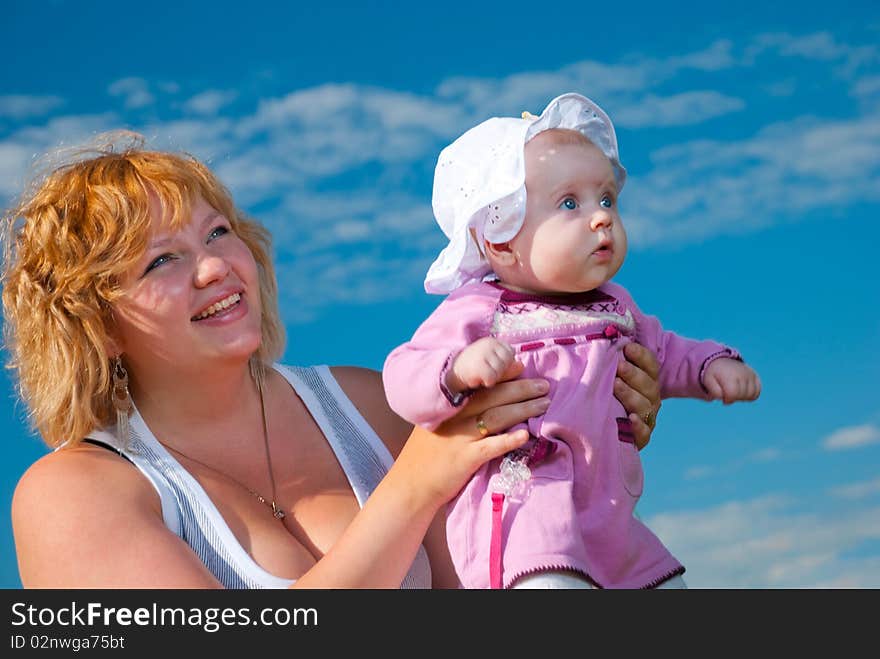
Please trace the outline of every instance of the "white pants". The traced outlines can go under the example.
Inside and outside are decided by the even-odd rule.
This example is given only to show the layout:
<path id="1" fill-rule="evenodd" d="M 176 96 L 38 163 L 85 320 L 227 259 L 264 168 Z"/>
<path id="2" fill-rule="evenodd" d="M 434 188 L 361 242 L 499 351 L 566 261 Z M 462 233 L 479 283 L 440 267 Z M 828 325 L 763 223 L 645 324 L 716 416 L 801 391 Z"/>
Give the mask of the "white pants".
<path id="1" fill-rule="evenodd" d="M 591 583 L 582 577 L 572 572 L 558 571 L 549 571 L 528 575 L 518 580 L 512 585 L 512 589 L 592 589 L 596 588 Z M 681 575 L 677 575 L 660 584 L 656 589 L 687 589 L 686 584 Z"/>

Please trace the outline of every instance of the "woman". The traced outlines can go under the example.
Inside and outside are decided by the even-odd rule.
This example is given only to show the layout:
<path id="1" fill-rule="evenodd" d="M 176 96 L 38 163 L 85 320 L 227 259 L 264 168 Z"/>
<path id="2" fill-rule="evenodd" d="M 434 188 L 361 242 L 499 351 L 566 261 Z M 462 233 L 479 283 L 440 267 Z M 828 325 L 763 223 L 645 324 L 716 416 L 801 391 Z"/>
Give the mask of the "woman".
<path id="1" fill-rule="evenodd" d="M 13 497 L 12 518 L 21 579 L 24 587 L 453 587 L 458 584 L 446 550 L 443 508 L 479 465 L 524 443 L 522 432 L 481 438 L 480 428 L 495 433 L 545 410 L 544 382 L 516 379 L 521 367 L 515 366 L 498 386 L 474 396 L 462 412 L 432 433 L 412 428 L 388 409 L 378 372 L 354 367 L 289 368 L 274 363 L 284 348 L 268 234 L 235 207 L 227 191 L 206 167 L 188 156 L 145 150 L 138 136 L 127 136 L 127 144 L 102 149 L 53 170 L 6 216 L 3 297 L 7 346 L 33 424 L 53 451 L 27 469 Z M 629 411 L 645 419 L 634 424 L 640 446 L 648 442 L 659 400 L 654 357 L 636 346 L 621 370 L 619 397 Z"/>

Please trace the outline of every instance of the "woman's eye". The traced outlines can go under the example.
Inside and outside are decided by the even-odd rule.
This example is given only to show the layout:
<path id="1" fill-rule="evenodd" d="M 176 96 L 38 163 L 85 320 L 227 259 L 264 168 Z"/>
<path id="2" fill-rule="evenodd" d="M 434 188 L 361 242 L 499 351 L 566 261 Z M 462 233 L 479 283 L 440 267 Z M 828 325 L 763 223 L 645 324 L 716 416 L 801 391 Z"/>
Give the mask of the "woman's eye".
<path id="1" fill-rule="evenodd" d="M 575 210 L 578 206 L 577 201 L 570 197 L 564 199 L 558 208 L 563 208 L 569 210 Z"/>
<path id="2" fill-rule="evenodd" d="M 613 198 L 609 195 L 603 195 L 600 201 L 600 205 L 605 208 L 609 208 L 613 207 L 614 203 Z"/>
<path id="3" fill-rule="evenodd" d="M 163 254 L 150 262 L 146 269 L 144 274 L 148 273 L 155 268 L 164 264 L 172 259 L 172 256 L 169 254 Z"/>
<path id="4" fill-rule="evenodd" d="M 211 231 L 209 235 L 209 240 L 212 240 L 221 236 L 229 232 L 229 228 L 222 226 L 218 226 Z"/>

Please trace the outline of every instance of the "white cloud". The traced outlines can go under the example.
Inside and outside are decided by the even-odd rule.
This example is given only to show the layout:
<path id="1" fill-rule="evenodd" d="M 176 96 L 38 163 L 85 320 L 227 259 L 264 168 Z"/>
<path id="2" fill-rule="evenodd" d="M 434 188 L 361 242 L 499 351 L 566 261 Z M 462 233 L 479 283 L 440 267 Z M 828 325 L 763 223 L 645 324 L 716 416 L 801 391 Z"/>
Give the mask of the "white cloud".
<path id="1" fill-rule="evenodd" d="M 441 82 L 433 94 L 423 95 L 352 84 L 328 84 L 263 99 L 253 112 L 234 118 L 216 115 L 218 110 L 233 99 L 234 91 L 206 90 L 178 106 L 193 114 L 138 128 L 158 147 L 188 150 L 211 164 L 244 207 L 261 206 L 260 217 L 272 228 L 279 252 L 297 254 L 303 272 L 316 273 L 316 285 L 331 281 L 319 255 L 338 239 L 357 247 L 361 255 L 380 254 L 384 263 L 351 275 L 391 278 L 416 275 L 419 279 L 443 242 L 431 214 L 429 180 L 438 151 L 454 136 L 490 114 L 517 114 L 522 108 L 538 112 L 550 97 L 568 89 L 584 89 L 610 111 L 618 126 L 634 132 L 649 127 L 693 125 L 727 113 L 748 111 L 748 99 L 705 88 L 706 74 L 699 89 L 681 87 L 683 71 L 710 73 L 750 65 L 746 59 L 735 57 L 733 43 L 719 40 L 705 48 L 663 59 L 630 56 L 617 63 L 580 61 L 553 71 L 524 71 L 498 79 L 458 77 Z M 772 224 L 798 220 L 810 211 L 880 200 L 880 111 L 854 108 L 849 119 L 803 116 L 777 121 L 731 141 L 701 138 L 671 144 L 650 154 L 653 165 L 647 170 L 632 170 L 621 203 L 633 245 L 697 241 L 723 233 L 753 231 Z M 68 142 L 129 123 L 127 115 L 110 113 L 88 117 L 58 115 L 41 126 L 18 128 L 0 142 L 0 195 L 17 192 L 28 158 L 64 140 Z M 871 50 L 842 44 L 821 36 L 769 35 L 755 40 L 751 52 L 779 58 L 780 53 L 820 62 L 868 61 Z M 177 94 L 179 86 L 131 77 L 115 81 L 108 90 L 132 110 L 157 102 L 153 94 Z M 877 86 L 877 72 L 852 79 L 852 88 L 866 99 Z M 383 250 L 393 243 L 407 246 L 405 256 L 391 261 Z M 797 95 L 798 89 L 787 73 L 776 92 Z M 330 304 L 337 294 L 329 284 L 327 296 L 312 296 L 315 304 Z M 384 287 L 389 299 L 396 289 Z"/>
<path id="2" fill-rule="evenodd" d="M 24 178 L 28 163 L 34 154 L 26 145 L 3 141 L 0 145 L 0 195 L 11 198 L 20 192 L 25 182 Z"/>
<path id="3" fill-rule="evenodd" d="M 183 105 L 185 111 L 201 115 L 214 115 L 223 107 L 235 100 L 237 96 L 237 92 L 233 91 L 210 90 L 197 94 L 186 101 Z"/>
<path id="4" fill-rule="evenodd" d="M 663 147 L 652 154 L 653 167 L 646 175 L 631 175 L 621 199 L 622 211 L 629 226 L 633 227 L 631 238 L 634 244 L 683 241 L 694 242 L 713 235 L 745 232 L 773 224 L 800 219 L 809 211 L 845 208 L 852 203 L 880 201 L 880 188 L 876 185 L 880 172 L 880 113 L 845 120 L 833 120 L 803 117 L 765 127 L 752 137 L 730 142 L 700 140 Z"/>
<path id="5" fill-rule="evenodd" d="M 328 84 L 301 91 L 294 92 L 280 98 L 261 100 L 257 113 L 252 119 L 254 131 L 278 125 L 284 126 L 295 121 L 311 124 L 321 124 L 326 118 L 354 107 L 357 103 L 357 88 L 353 85 Z"/>
<path id="6" fill-rule="evenodd" d="M 767 448 L 762 450 L 761 450 L 754 453 L 749 456 L 751 461 L 756 462 L 771 462 L 780 459 L 783 455 L 781 450 L 774 448 Z"/>
<path id="7" fill-rule="evenodd" d="M 880 477 L 872 480 L 840 486 L 830 489 L 829 492 L 832 496 L 847 499 L 861 499 L 880 494 Z"/>
<path id="8" fill-rule="evenodd" d="M 50 166 L 52 162 L 67 153 L 65 150 L 82 144 L 92 139 L 97 133 L 113 126 L 113 114 L 102 115 L 62 116 L 51 118 L 43 126 L 26 126 L 0 142 L 0 197 L 5 204 L 21 192 L 22 186 Z"/>
<path id="9" fill-rule="evenodd" d="M 127 109 L 137 109 L 152 105 L 155 101 L 154 95 L 150 92 L 148 82 L 142 78 L 128 77 L 116 81 L 110 84 L 106 92 L 112 96 L 121 96 L 124 100 L 124 104 Z"/>
<path id="10" fill-rule="evenodd" d="M 285 309 L 285 321 L 292 325 L 312 321 L 321 308 L 329 304 L 350 304 L 365 305 L 402 296 L 406 290 L 411 290 L 414 282 L 420 282 L 424 275 L 424 269 L 415 260 L 391 251 L 381 253 L 373 252 L 341 259 L 338 252 L 323 250 L 313 254 L 307 259 L 279 259 L 276 267 L 282 308 Z"/>
<path id="11" fill-rule="evenodd" d="M 831 34 L 825 32 L 796 36 L 785 33 L 768 33 L 760 36 L 754 40 L 754 48 L 758 50 L 775 49 L 783 56 L 797 56 L 811 59 L 827 61 L 842 58 L 847 52 L 847 48 L 837 43 Z"/>
<path id="12" fill-rule="evenodd" d="M 375 177 L 408 171 L 435 148 L 440 134 L 448 132 L 457 115 L 442 103 L 410 94 L 346 85 L 325 85 L 262 101 L 255 113 L 236 120 L 228 135 L 234 145 L 225 152 L 221 173 L 235 191 L 247 200 L 258 199 L 260 195 L 286 194 L 286 190 L 301 190 L 305 187 L 323 188 L 328 180 L 351 173 L 368 166 L 379 167 L 386 172 Z M 382 183 L 374 179 L 370 188 Z"/>
<path id="13" fill-rule="evenodd" d="M 353 219 L 370 221 L 375 242 L 398 241 L 404 234 L 423 233 L 426 227 L 433 229 L 432 212 L 428 201 L 415 198 L 401 191 L 388 194 L 366 191 L 354 195 L 347 193 L 319 193 L 307 191 L 297 191 L 286 195 L 282 215 L 297 218 L 298 230 L 309 229 L 318 244 L 327 244 L 319 237 L 327 233 L 326 226 Z"/>
<path id="14" fill-rule="evenodd" d="M 685 578 L 690 588 L 759 588 L 880 587 L 880 561 L 859 558 L 857 550 L 862 544 L 876 542 L 880 537 L 880 508 L 855 509 L 843 514 L 836 508 L 833 513 L 795 510 L 795 501 L 783 497 L 770 496 L 752 500 L 731 502 L 701 510 L 664 513 L 647 518 L 646 522 L 687 568 Z"/>
<path id="15" fill-rule="evenodd" d="M 822 447 L 827 450 L 832 451 L 853 449 L 862 447 L 880 442 L 880 428 L 870 424 L 843 428 L 836 431 L 821 441 Z"/>
<path id="16" fill-rule="evenodd" d="M 331 132 L 342 130 L 353 133 L 393 132 L 403 129 L 414 129 L 445 136 L 455 123 L 456 113 L 454 108 L 436 99 L 398 91 L 347 84 L 328 84 L 293 92 L 282 97 L 262 101 L 256 113 L 244 123 L 244 132 L 252 134 L 276 128 L 296 127 Z"/>
<path id="17" fill-rule="evenodd" d="M 745 106 L 745 102 L 738 98 L 730 97 L 714 91 L 693 91 L 660 98 L 652 94 L 640 99 L 638 103 L 629 105 L 617 112 L 614 121 L 616 125 L 634 128 L 645 126 L 669 126 L 695 124 L 714 117 L 742 110 Z"/>
<path id="18" fill-rule="evenodd" d="M 317 307 L 339 303 L 367 303 L 402 295 L 423 280 L 426 269 L 442 245 L 443 235 L 433 222 L 430 206 L 405 194 L 388 192 L 383 196 L 368 190 L 356 195 L 317 194 L 301 190 L 288 195 L 279 208 L 271 212 L 267 223 L 276 239 L 280 289 L 290 297 L 285 319 L 290 322 L 304 322 L 313 318 Z M 338 258 L 339 247 L 351 249 L 358 256 Z M 308 297 L 300 298 L 303 280 L 308 282 Z"/>
<path id="19" fill-rule="evenodd" d="M 187 151 L 209 163 L 230 154 L 237 153 L 243 146 L 235 136 L 236 120 L 224 117 L 198 117 L 167 121 L 160 124 L 148 124 L 140 126 L 138 130 L 144 133 L 149 139 L 149 144 L 153 147 Z"/>
<path id="20" fill-rule="evenodd" d="M 791 97 L 797 92 L 797 81 L 793 78 L 788 78 L 783 80 L 778 80 L 768 84 L 765 84 L 763 87 L 769 95 L 779 97 Z"/>
<path id="21" fill-rule="evenodd" d="M 703 50 L 663 60 L 661 66 L 670 71 L 671 74 L 690 69 L 713 72 L 731 68 L 737 65 L 733 53 L 733 43 L 729 40 L 723 39 L 715 42 Z"/>
<path id="22" fill-rule="evenodd" d="M 880 50 L 874 45 L 861 46 L 840 42 L 828 31 L 804 35 L 794 35 L 787 33 L 770 33 L 757 36 L 747 48 L 744 63 L 755 64 L 755 58 L 769 51 L 783 57 L 794 57 L 826 63 L 834 63 L 839 67 L 834 71 L 843 78 L 851 78 L 862 68 L 880 62 Z"/>
<path id="23" fill-rule="evenodd" d="M 623 121 L 621 125 L 654 126 L 693 124 L 723 113 L 741 109 L 742 100 L 727 97 L 715 91 L 682 93 L 664 97 L 649 90 L 687 70 L 717 71 L 734 65 L 729 41 L 718 41 L 703 50 L 663 59 L 640 58 L 624 64 L 609 64 L 592 61 L 577 62 L 555 71 L 527 71 L 496 79 L 460 77 L 448 79 L 438 86 L 436 92 L 440 97 L 454 102 L 462 107 L 462 112 L 471 122 L 495 115 L 515 116 L 523 109 L 537 114 L 551 98 L 565 91 L 589 90 L 588 95 L 608 110 L 616 122 Z M 647 101 L 653 107 L 642 112 L 641 105 Z"/>
<path id="24" fill-rule="evenodd" d="M 857 80 L 853 87 L 853 92 L 856 97 L 872 97 L 880 93 L 880 76 L 866 76 L 858 80 Z"/>
<path id="25" fill-rule="evenodd" d="M 364 239 L 371 235 L 371 228 L 368 222 L 352 220 L 344 220 L 332 225 L 330 232 L 334 239 L 341 242 L 351 242 Z"/>
<path id="26" fill-rule="evenodd" d="M 714 467 L 700 465 L 688 468 L 684 473 L 684 478 L 687 480 L 698 480 L 707 478 L 713 475 L 716 471 Z"/>
<path id="27" fill-rule="evenodd" d="M 783 452 L 776 448 L 768 447 L 746 455 L 727 464 L 718 466 L 702 465 L 696 465 L 688 467 L 683 473 L 684 480 L 702 480 L 724 474 L 728 475 L 756 463 L 763 463 L 772 462 L 778 460 L 783 456 Z"/>
<path id="28" fill-rule="evenodd" d="M 0 96 L 0 118 L 8 118 L 16 120 L 24 120 L 30 118 L 43 116 L 58 108 L 64 104 L 64 100 L 56 96 L 1 95 Z"/>

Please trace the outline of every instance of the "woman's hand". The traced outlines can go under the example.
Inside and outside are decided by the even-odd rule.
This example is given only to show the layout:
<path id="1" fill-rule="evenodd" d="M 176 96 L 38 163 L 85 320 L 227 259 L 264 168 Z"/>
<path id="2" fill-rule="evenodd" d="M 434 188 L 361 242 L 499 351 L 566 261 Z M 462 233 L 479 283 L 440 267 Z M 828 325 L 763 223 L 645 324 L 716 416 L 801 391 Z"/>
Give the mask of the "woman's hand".
<path id="1" fill-rule="evenodd" d="M 640 449 L 647 445 L 656 423 L 656 417 L 661 405 L 658 362 L 654 353 L 638 343 L 629 343 L 624 348 L 625 361 L 620 361 L 614 386 L 614 394 L 629 414 L 633 427 L 636 445 Z"/>
<path id="2" fill-rule="evenodd" d="M 437 529 L 443 533 L 445 518 L 437 512 L 458 493 L 481 465 L 524 444 L 529 437 L 526 429 L 510 433 L 494 434 L 545 411 L 550 402 L 545 398 L 549 383 L 542 380 L 515 380 L 522 372 L 523 366 L 516 361 L 492 389 L 475 393 L 454 418 L 449 419 L 432 432 L 417 426 L 412 431 L 388 472 L 372 493 L 362 508 L 325 556 L 295 582 L 294 587 L 303 588 L 398 588 L 435 518 L 439 520 Z M 441 553 L 431 556 L 439 570 L 441 564 L 449 586 L 457 583 L 443 534 L 435 536 L 442 541 Z M 485 434 L 478 425 L 478 418 L 485 424 Z"/>
<path id="3" fill-rule="evenodd" d="M 494 387 L 475 392 L 457 415 L 444 422 L 432 432 L 419 427 L 414 429 L 396 461 L 398 468 L 412 464 L 412 473 L 431 488 L 433 495 L 443 502 L 452 499 L 481 465 L 524 444 L 528 438 L 528 431 L 523 429 L 510 433 L 494 434 L 545 412 L 550 403 L 546 395 L 549 388 L 547 381 L 542 379 L 515 379 L 522 373 L 523 365 L 515 360 Z"/>
<path id="4" fill-rule="evenodd" d="M 427 486 L 431 496 L 442 502 L 452 499 L 482 464 L 522 445 L 528 438 L 528 431 L 522 430 L 513 433 L 493 434 L 544 413 L 549 405 L 547 381 L 542 379 L 517 379 L 524 366 L 515 360 L 499 383 L 490 388 L 481 389 L 474 393 L 456 416 L 447 420 L 432 432 L 419 427 L 414 429 L 399 456 L 400 470 L 410 473 L 421 481 L 421 487 Z M 627 361 L 620 362 L 614 393 L 627 411 L 632 422 L 636 445 L 641 449 L 648 444 L 660 406 L 659 365 L 654 354 L 640 344 L 630 343 L 623 349 Z"/>

